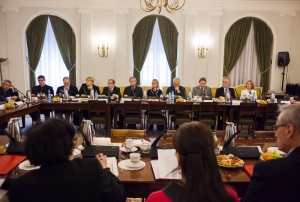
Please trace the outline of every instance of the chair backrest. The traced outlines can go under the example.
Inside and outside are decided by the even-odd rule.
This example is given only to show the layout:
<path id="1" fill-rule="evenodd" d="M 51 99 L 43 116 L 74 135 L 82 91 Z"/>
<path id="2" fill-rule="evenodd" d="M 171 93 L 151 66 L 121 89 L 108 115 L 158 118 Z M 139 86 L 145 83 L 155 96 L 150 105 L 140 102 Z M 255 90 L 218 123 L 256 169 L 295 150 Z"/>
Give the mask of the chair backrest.
<path id="1" fill-rule="evenodd" d="M 141 114 L 142 116 L 142 105 L 140 101 L 124 101 L 124 114 Z"/>
<path id="2" fill-rule="evenodd" d="M 144 130 L 136 130 L 120 129 L 112 129 L 111 132 L 111 138 L 145 138 L 146 136 L 146 131 Z"/>
<path id="3" fill-rule="evenodd" d="M 254 137 L 255 139 L 264 138 L 262 139 L 266 138 L 270 138 L 274 139 L 275 137 L 275 132 L 273 131 L 254 131 Z"/>
<path id="4" fill-rule="evenodd" d="M 188 115 L 192 116 L 193 110 L 193 102 L 176 102 L 175 107 L 175 115 Z"/>
<path id="5" fill-rule="evenodd" d="M 165 116 L 166 112 L 166 102 L 153 102 L 155 101 L 151 102 L 151 100 L 148 104 L 148 118 L 150 114 L 164 114 Z"/>
<path id="6" fill-rule="evenodd" d="M 89 105 L 89 111 L 95 113 L 105 113 L 106 111 L 106 101 L 88 100 L 90 101 L 88 101 Z"/>
<path id="7" fill-rule="evenodd" d="M 216 112 L 217 102 L 203 102 L 199 104 L 199 117 L 201 117 L 203 115 L 216 115 Z"/>
<path id="8" fill-rule="evenodd" d="M 124 89 L 127 87 L 125 86 L 117 86 L 121 89 L 120 90 L 121 97 L 125 96 L 123 95 L 124 93 Z"/>
<path id="9" fill-rule="evenodd" d="M 214 98 L 216 97 L 216 91 L 218 87 L 210 87 L 211 89 L 213 99 Z"/>
<path id="10" fill-rule="evenodd" d="M 164 138 L 170 137 L 173 138 L 174 133 L 175 135 L 176 130 L 167 130 L 166 135 L 165 133 Z"/>
<path id="11" fill-rule="evenodd" d="M 105 86 L 98 86 L 100 94 L 102 94 L 104 87 L 107 87 Z"/>
<path id="12" fill-rule="evenodd" d="M 239 116 L 247 115 L 252 116 L 250 115 L 254 116 L 257 116 L 257 103 L 245 103 L 241 102 L 240 105 L 239 112 Z"/>
<path id="13" fill-rule="evenodd" d="M 188 91 L 191 91 L 193 89 L 191 87 L 187 86 L 184 87 L 186 91 L 186 98 L 190 97 L 189 96 Z"/>
<path id="14" fill-rule="evenodd" d="M 279 104 L 277 103 L 268 103 L 267 106 L 267 111 L 266 115 L 267 117 L 274 116 L 278 116 L 279 112 L 278 113 L 278 108 Z"/>
<path id="15" fill-rule="evenodd" d="M 167 88 L 170 86 L 162 86 L 162 90 L 163 94 L 166 94 Z"/>

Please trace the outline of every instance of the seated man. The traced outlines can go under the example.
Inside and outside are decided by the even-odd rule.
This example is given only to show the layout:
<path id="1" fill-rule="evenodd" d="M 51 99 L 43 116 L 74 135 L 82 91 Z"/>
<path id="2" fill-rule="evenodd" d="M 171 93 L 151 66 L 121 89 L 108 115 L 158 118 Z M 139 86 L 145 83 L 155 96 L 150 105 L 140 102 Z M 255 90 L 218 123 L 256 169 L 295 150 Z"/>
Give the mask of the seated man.
<path id="1" fill-rule="evenodd" d="M 15 100 L 19 99 L 18 98 L 18 91 L 15 92 L 14 87 L 11 81 L 6 79 L 2 81 L 2 86 L 0 88 L 0 101 L 10 101 L 10 99 Z"/>
<path id="2" fill-rule="evenodd" d="M 277 140 L 278 149 L 286 153 L 287 157 L 261 162 L 255 164 L 253 174 L 251 178 L 250 184 L 245 195 L 241 200 L 241 202 L 256 202 L 260 201 L 269 202 L 279 202 L 283 201 L 288 202 L 297 201 L 300 197 L 299 187 L 300 185 L 300 176 L 299 172 L 300 162 L 300 126 L 299 122 L 300 118 L 300 105 L 294 104 L 290 105 L 281 105 L 279 108 L 280 113 L 277 119 L 276 125 L 273 126 Z"/>
<path id="3" fill-rule="evenodd" d="M 222 87 L 218 88 L 216 91 L 216 98 L 218 98 L 218 99 L 223 97 L 224 98 L 226 97 L 226 93 L 229 92 L 231 97 L 231 98 L 235 98 L 235 96 L 234 89 L 229 87 L 230 83 L 230 79 L 227 77 L 223 77 L 222 82 L 223 86 L 222 84 Z"/>
<path id="4" fill-rule="evenodd" d="M 168 87 L 166 93 L 167 94 L 174 92 L 174 95 L 178 95 L 182 97 L 182 98 L 186 98 L 186 91 L 184 87 L 180 86 L 180 79 L 178 78 L 174 78 L 173 81 L 173 86 Z"/>
<path id="5" fill-rule="evenodd" d="M 31 92 L 33 96 L 37 96 L 39 94 L 43 94 L 47 96 L 48 94 L 49 93 L 53 95 L 54 94 L 53 87 L 45 84 L 45 76 L 41 75 L 37 77 L 39 85 L 33 87 Z M 50 114 L 51 110 L 40 110 L 40 113 L 45 115 L 45 119 L 49 119 L 50 118 Z M 30 115 L 35 122 L 36 120 L 36 118 L 34 113 L 31 113 Z"/>
<path id="6" fill-rule="evenodd" d="M 137 81 L 135 77 L 134 78 L 133 76 L 129 78 L 130 85 L 125 88 L 124 91 L 123 95 L 132 96 L 136 98 L 142 98 L 143 96 L 143 92 L 142 88 L 136 85 Z"/>
<path id="7" fill-rule="evenodd" d="M 73 125 L 69 122 L 65 120 L 53 119 L 38 123 L 30 128 L 26 133 L 25 147 L 24 145 L 25 154 L 32 165 L 41 166 L 39 169 L 33 170 L 25 174 L 14 179 L 9 186 L 9 202 L 22 201 L 103 201 L 107 201 L 122 202 L 126 201 L 125 189 L 123 185 L 111 171 L 107 163 L 107 156 L 102 154 L 96 154 L 96 158 L 88 158 L 84 159 L 78 158 L 73 159 L 72 153 L 74 146 L 75 131 Z"/>
<path id="8" fill-rule="evenodd" d="M 197 96 L 197 98 L 204 98 L 211 99 L 212 97 L 212 95 L 211 88 L 206 86 L 206 79 L 205 77 L 201 77 L 199 80 L 199 85 L 194 87 L 193 86 L 192 93 L 193 97 Z"/>
<path id="9" fill-rule="evenodd" d="M 71 81 L 69 77 L 64 77 L 63 79 L 63 83 L 64 85 L 57 88 L 56 95 L 61 96 L 63 96 L 65 91 L 67 90 L 69 96 L 74 96 L 79 93 L 77 87 L 71 85 Z M 55 110 L 55 113 L 58 118 L 63 118 L 63 113 L 64 115 L 66 120 L 70 120 L 70 115 L 72 112 L 72 110 Z"/>

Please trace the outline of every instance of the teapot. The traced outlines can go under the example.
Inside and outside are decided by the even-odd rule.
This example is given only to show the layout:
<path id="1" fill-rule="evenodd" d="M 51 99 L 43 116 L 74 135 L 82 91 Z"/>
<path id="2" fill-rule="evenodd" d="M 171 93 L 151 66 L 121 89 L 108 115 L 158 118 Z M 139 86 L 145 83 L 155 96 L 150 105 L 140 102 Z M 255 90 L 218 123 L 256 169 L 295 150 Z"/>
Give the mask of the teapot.
<path id="1" fill-rule="evenodd" d="M 7 131 L 14 139 L 15 137 L 16 141 L 21 142 L 22 140 L 21 132 L 20 130 L 20 126 L 18 121 L 20 118 L 21 117 L 17 117 L 15 118 L 11 118 L 9 122 L 8 123 L 8 127 L 7 125 L 8 131 Z"/>
<path id="2" fill-rule="evenodd" d="M 233 122 L 226 122 L 226 126 L 224 138 L 224 142 L 226 142 L 232 135 L 236 133 L 236 127 Z M 228 147 L 234 147 L 234 139 L 231 139 L 233 140 L 229 143 Z"/>
<path id="3" fill-rule="evenodd" d="M 83 120 L 83 132 L 85 136 L 86 136 L 92 146 L 94 144 L 93 139 L 94 135 L 95 137 L 95 132 L 92 121 L 90 120 Z"/>

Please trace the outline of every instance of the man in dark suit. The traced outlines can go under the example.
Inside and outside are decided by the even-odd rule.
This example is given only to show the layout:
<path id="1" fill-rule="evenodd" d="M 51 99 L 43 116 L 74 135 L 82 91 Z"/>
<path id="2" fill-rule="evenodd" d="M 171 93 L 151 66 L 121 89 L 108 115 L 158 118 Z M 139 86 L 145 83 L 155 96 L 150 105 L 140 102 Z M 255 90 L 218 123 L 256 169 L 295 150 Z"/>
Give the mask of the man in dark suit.
<path id="1" fill-rule="evenodd" d="M 71 85 L 71 81 L 69 77 L 64 77 L 63 79 L 63 83 L 64 85 L 57 88 L 56 95 L 60 96 L 64 95 L 64 93 L 67 89 L 69 97 L 70 96 L 76 96 L 74 95 L 79 94 L 78 91 L 77 87 Z M 70 110 L 55 110 L 55 113 L 58 118 L 63 118 L 63 113 L 64 115 L 66 120 L 70 120 L 70 114 L 74 111 Z"/>
<path id="2" fill-rule="evenodd" d="M 168 87 L 166 93 L 167 94 L 172 93 L 170 92 L 174 92 L 174 95 L 178 95 L 182 97 L 183 98 L 187 97 L 186 96 L 186 91 L 184 87 L 180 86 L 180 79 L 178 78 L 174 78 L 173 81 L 173 86 Z"/>
<path id="3" fill-rule="evenodd" d="M 37 77 L 39 85 L 33 87 L 31 92 L 33 96 L 37 96 L 38 94 L 48 96 L 48 92 L 49 93 L 52 95 L 54 94 L 53 87 L 45 84 L 45 76 L 41 75 Z M 40 110 L 40 113 L 45 115 L 45 119 L 49 119 L 50 117 L 50 111 L 52 110 Z M 35 113 L 31 113 L 30 115 L 35 122 L 36 120 Z"/>
<path id="4" fill-rule="evenodd" d="M 120 89 L 121 88 L 116 87 L 115 84 L 115 80 L 113 79 L 109 79 L 107 85 L 108 83 L 108 87 L 104 87 L 103 90 L 102 95 L 111 96 L 114 98 L 121 98 Z"/>
<path id="5" fill-rule="evenodd" d="M 298 201 L 300 198 L 299 186 L 300 188 L 300 172 L 299 174 L 300 163 L 300 105 L 293 104 L 295 105 L 281 105 L 279 108 L 280 113 L 277 119 L 276 125 L 272 126 L 275 132 L 275 136 L 277 139 L 278 149 L 288 154 L 283 158 L 262 162 L 255 164 L 253 174 L 245 196 L 240 200 L 243 202 L 254 202 L 258 201 L 271 202 L 279 202 L 283 201 L 287 202 Z"/>
<path id="6" fill-rule="evenodd" d="M 63 83 L 64 85 L 57 88 L 56 95 L 61 96 L 63 95 L 66 89 L 68 89 L 68 92 L 69 96 L 76 96 L 74 95 L 79 94 L 78 90 L 76 86 L 72 86 L 71 83 L 71 81 L 69 77 L 64 77 L 63 79 Z"/>
<path id="7" fill-rule="evenodd" d="M 0 101 L 10 101 L 6 98 L 9 97 L 10 97 L 10 99 L 14 100 L 18 99 L 18 91 L 15 92 L 15 90 L 11 88 L 13 87 L 14 89 L 14 87 L 11 81 L 6 79 L 2 81 L 2 86 L 0 88 Z"/>
<path id="8" fill-rule="evenodd" d="M 124 91 L 123 95 L 132 96 L 136 98 L 142 98 L 143 96 L 143 92 L 142 88 L 136 85 L 137 80 L 136 79 L 135 77 L 131 77 L 129 78 L 130 86 L 127 86 L 124 90 Z"/>
<path id="9" fill-rule="evenodd" d="M 230 83 L 230 79 L 227 77 L 223 77 L 222 82 L 223 86 L 217 89 L 216 92 L 216 98 L 226 97 L 226 92 L 229 91 L 231 98 L 235 98 L 234 88 L 233 90 L 233 88 L 229 88 Z"/>

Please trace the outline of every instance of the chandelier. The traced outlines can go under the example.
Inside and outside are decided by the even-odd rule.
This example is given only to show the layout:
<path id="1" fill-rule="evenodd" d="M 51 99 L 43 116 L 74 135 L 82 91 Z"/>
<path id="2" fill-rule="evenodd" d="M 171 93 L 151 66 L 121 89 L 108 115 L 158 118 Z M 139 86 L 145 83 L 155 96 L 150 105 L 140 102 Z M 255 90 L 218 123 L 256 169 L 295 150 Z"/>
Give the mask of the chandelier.
<path id="1" fill-rule="evenodd" d="M 150 12 L 156 9 L 158 14 L 161 12 L 161 8 L 164 7 L 165 7 L 168 12 L 172 14 L 176 11 L 180 9 L 184 6 L 185 2 L 185 0 L 183 0 L 183 2 L 181 6 L 179 6 L 179 0 L 173 0 L 173 3 L 170 5 L 169 6 L 168 0 L 140 0 L 140 6 L 142 10 L 146 12 Z M 142 1 L 144 1 L 144 6 L 142 5 Z M 155 4 L 156 1 L 156 6 Z"/>

